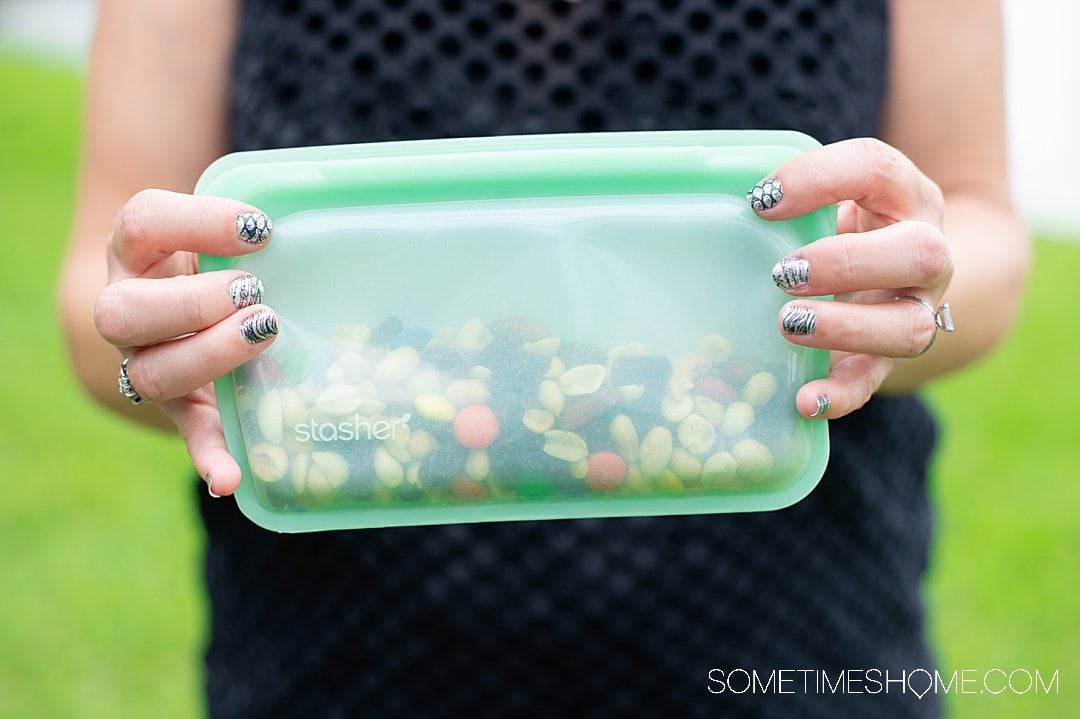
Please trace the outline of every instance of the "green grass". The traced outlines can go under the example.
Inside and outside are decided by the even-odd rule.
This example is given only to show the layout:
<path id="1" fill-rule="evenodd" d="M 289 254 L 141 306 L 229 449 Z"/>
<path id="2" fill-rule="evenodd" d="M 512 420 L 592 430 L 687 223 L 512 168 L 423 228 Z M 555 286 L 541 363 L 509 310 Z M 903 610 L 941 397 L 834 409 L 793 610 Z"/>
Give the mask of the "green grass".
<path id="1" fill-rule="evenodd" d="M 1018 327 L 1000 350 L 976 366 L 938 382 L 930 394 L 942 424 L 942 440 L 934 472 L 934 491 L 938 514 L 938 539 L 929 590 L 930 607 L 942 663 L 947 668 L 1027 668 L 1061 672 L 1062 693 L 1057 697 L 963 696 L 952 703 L 956 717 L 1080 717 L 1080 693 L 1074 688 L 1080 673 L 1080 431 L 1080 377 L 1076 358 L 1080 348 L 1076 322 L 1069 319 L 1073 301 L 1068 283 L 1056 280 L 1080 268 L 1080 244 L 1038 241 L 1032 278 Z"/>
<path id="2" fill-rule="evenodd" d="M 10 55 L 0 56 L 0 217 L 5 231 L 0 277 L 0 399 L 0 482 L 0 717 L 197 716 L 201 710 L 199 657 L 205 630 L 199 563 L 200 531 L 191 496 L 193 478 L 179 441 L 114 420 L 86 399 L 71 377 L 55 321 L 54 284 L 70 219 L 81 82 L 72 72 Z M 937 384 L 931 394 L 942 425 L 942 441 L 933 476 L 938 514 L 937 544 L 927 595 L 934 636 L 943 669 L 1060 669 L 1060 696 L 952 696 L 949 706 L 957 719 L 1008 717 L 1080 717 L 1077 683 L 1080 672 L 1080 489 L 1075 436 L 1080 424 L 1080 378 L 1074 370 L 1080 344 L 1075 325 L 1064 331 L 1071 307 L 1068 284 L 1054 278 L 1071 277 L 1080 266 L 1080 245 L 1040 240 L 1025 309 L 1016 334 L 989 360 Z"/>
<path id="3" fill-rule="evenodd" d="M 55 319 L 55 280 L 70 221 L 81 84 L 72 72 L 0 56 L 0 171 L 0 214 L 4 230 L 0 283 L 0 368 L 0 479 L 0 717 L 196 716 L 199 712 L 199 659 L 203 629 L 203 600 L 199 589 L 198 528 L 191 498 L 192 474 L 179 441 L 108 416 L 90 402 L 72 378 Z"/>

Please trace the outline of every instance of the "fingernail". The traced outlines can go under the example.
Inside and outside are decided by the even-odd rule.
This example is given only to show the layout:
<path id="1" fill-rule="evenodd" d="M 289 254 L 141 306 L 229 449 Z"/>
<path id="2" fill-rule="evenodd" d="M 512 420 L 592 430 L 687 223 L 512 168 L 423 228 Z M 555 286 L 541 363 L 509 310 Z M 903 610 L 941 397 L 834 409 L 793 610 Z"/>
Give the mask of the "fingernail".
<path id="1" fill-rule="evenodd" d="M 816 417 L 824 415 L 829 409 L 831 405 L 831 397 L 827 394 L 822 394 L 817 396 L 817 408 L 809 417 Z"/>
<path id="2" fill-rule="evenodd" d="M 790 305 L 785 308 L 782 318 L 782 328 L 785 333 L 797 335 L 808 335 L 813 334 L 816 328 L 816 312 L 811 308 L 794 305 Z"/>
<path id="3" fill-rule="evenodd" d="M 242 213 L 236 218 L 235 227 L 238 239 L 251 244 L 262 244 L 270 238 L 273 227 L 272 222 L 268 216 L 263 213 L 247 213 Z"/>
<path id="4" fill-rule="evenodd" d="M 279 330 L 276 315 L 272 310 L 264 310 L 247 317 L 241 324 L 240 331 L 245 341 L 251 344 L 256 344 L 277 335 Z"/>
<path id="5" fill-rule="evenodd" d="M 205 479 L 209 496 L 216 499 L 222 496 L 217 494 L 213 491 L 213 480 L 210 474 L 208 473 Z"/>
<path id="6" fill-rule="evenodd" d="M 248 273 L 234 280 L 229 286 L 229 293 L 232 303 L 237 310 L 262 302 L 263 284 L 259 278 Z"/>
<path id="7" fill-rule="evenodd" d="M 771 177 L 760 182 L 754 186 L 750 192 L 746 193 L 746 199 L 754 211 L 759 212 L 766 210 L 774 206 L 780 202 L 783 196 L 783 189 L 781 181 L 777 178 Z"/>
<path id="8" fill-rule="evenodd" d="M 795 289 L 806 286 L 809 280 L 810 265 L 806 259 L 784 258 L 775 264 L 772 270 L 772 277 L 777 286 L 786 292 L 790 292 Z"/>

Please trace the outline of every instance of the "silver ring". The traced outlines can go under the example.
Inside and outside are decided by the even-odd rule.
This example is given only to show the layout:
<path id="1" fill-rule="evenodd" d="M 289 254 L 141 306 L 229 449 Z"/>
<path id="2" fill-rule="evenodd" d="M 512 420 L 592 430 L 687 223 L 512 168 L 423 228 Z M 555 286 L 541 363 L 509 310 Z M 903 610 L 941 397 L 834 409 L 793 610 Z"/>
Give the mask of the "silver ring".
<path id="1" fill-rule="evenodd" d="M 948 333 L 954 332 L 954 325 L 952 320 L 950 307 L 948 303 L 944 303 L 935 310 L 931 304 L 925 300 L 917 296 L 911 295 L 900 295 L 892 298 L 893 301 L 906 301 L 920 304 L 930 311 L 934 321 L 935 326 L 933 334 L 929 342 L 915 357 L 923 356 L 933 345 L 940 329 Z"/>
<path id="2" fill-rule="evenodd" d="M 130 400 L 132 404 L 136 405 L 141 404 L 144 400 L 134 388 L 127 373 L 127 366 L 130 358 L 125 358 L 120 365 L 118 380 L 118 387 L 121 394 Z"/>

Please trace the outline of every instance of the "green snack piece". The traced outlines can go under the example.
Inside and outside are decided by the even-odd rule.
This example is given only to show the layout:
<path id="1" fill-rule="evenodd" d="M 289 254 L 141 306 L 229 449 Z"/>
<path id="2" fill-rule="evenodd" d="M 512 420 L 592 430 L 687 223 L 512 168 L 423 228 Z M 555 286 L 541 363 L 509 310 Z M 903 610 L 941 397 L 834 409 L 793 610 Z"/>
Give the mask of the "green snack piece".
<path id="1" fill-rule="evenodd" d="M 515 477 L 512 481 L 513 488 L 522 498 L 530 500 L 540 500 L 551 496 L 555 491 L 555 487 L 551 480 L 545 475 L 538 473 L 530 473 Z"/>

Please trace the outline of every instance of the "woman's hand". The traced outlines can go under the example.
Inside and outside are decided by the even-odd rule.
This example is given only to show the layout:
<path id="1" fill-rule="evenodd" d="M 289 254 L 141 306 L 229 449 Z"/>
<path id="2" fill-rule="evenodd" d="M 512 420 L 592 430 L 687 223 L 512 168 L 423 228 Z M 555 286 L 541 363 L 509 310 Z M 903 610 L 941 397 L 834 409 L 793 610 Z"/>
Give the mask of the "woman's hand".
<path id="1" fill-rule="evenodd" d="M 238 255 L 257 251 L 269 240 L 272 228 L 268 218 L 254 208 L 232 200 L 179 194 L 160 190 L 145 190 L 132 197 L 121 210 L 107 247 L 108 284 L 95 303 L 94 320 L 99 334 L 126 357 L 122 374 L 128 377 L 130 400 L 156 402 L 177 425 L 198 472 L 207 481 L 212 495 L 232 494 L 240 482 L 240 468 L 227 451 L 211 382 L 258 354 L 273 341 L 278 329 L 274 311 L 262 304 L 262 286 L 258 278 L 236 270 L 197 274 L 197 254 Z"/>
<path id="2" fill-rule="evenodd" d="M 795 397 L 799 413 L 807 417 L 839 418 L 863 406 L 880 387 L 901 359 L 923 355 L 938 331 L 937 312 L 954 271 L 950 249 L 942 231 L 943 198 L 941 190 L 902 153 L 877 139 L 860 139 L 837 143 L 794 157 L 748 194 L 748 201 L 764 220 L 785 220 L 833 203 L 839 203 L 838 234 L 806 245 L 781 259 L 773 270 L 775 283 L 795 298 L 835 294 L 835 302 L 795 299 L 782 307 L 778 321 L 783 337 L 796 344 L 832 350 L 829 377 L 804 384 Z"/>

